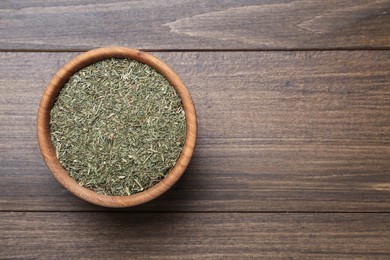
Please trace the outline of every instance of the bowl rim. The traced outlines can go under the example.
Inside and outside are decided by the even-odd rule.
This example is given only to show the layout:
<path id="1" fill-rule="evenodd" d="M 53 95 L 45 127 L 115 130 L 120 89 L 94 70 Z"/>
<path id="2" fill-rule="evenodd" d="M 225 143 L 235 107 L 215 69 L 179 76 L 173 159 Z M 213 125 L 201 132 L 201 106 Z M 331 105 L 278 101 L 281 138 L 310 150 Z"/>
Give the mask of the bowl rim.
<path id="1" fill-rule="evenodd" d="M 180 178 L 186 169 L 189 163 L 195 149 L 197 130 L 197 120 L 195 108 L 191 96 L 183 82 L 177 74 L 166 64 L 150 54 L 139 50 L 125 47 L 114 46 L 94 49 L 81 54 L 72 59 L 56 72 L 43 93 L 39 106 L 37 118 L 37 134 L 39 147 L 44 160 L 51 172 L 60 183 L 70 192 L 80 198 L 94 204 L 107 207 L 117 208 L 134 206 L 145 203 L 161 195 L 174 185 Z M 60 91 L 65 84 L 74 73 L 87 66 L 94 63 L 109 58 L 128 58 L 148 65 L 154 68 L 166 78 L 175 89 L 182 101 L 185 113 L 186 125 L 186 139 L 181 154 L 175 165 L 163 180 L 142 192 L 126 196 L 112 196 L 99 194 L 92 190 L 83 187 L 74 180 L 61 165 L 56 155 L 50 136 L 50 112 Z"/>

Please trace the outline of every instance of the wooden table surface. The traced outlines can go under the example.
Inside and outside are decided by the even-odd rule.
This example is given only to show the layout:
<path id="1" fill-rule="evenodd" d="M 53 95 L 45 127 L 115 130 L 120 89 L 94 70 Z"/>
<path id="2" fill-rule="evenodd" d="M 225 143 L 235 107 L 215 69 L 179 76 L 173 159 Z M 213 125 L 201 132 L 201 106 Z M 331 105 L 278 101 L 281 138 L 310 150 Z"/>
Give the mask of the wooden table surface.
<path id="1" fill-rule="evenodd" d="M 261 1 L 249 0 L 227 1 L 142 1 L 21 0 L 0 2 L 0 258 L 61 259 L 205 258 L 216 259 L 268 258 L 273 257 L 288 259 L 319 258 L 390 259 L 390 0 L 326 1 Z M 76 198 L 59 185 L 44 164 L 38 148 L 36 134 L 36 114 L 41 95 L 51 77 L 63 64 L 83 51 L 110 45 L 126 46 L 149 51 L 169 64 L 182 78 L 192 95 L 197 109 L 199 128 L 198 143 L 192 162 L 181 180 L 162 197 L 139 207 L 116 210 L 95 206 Z"/>

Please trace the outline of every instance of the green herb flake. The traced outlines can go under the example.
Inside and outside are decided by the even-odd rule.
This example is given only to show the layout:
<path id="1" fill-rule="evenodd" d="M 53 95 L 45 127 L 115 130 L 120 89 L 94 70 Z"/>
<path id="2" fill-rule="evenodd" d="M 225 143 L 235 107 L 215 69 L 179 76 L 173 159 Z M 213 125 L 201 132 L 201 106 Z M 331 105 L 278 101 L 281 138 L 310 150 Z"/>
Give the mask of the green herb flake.
<path id="1" fill-rule="evenodd" d="M 51 139 L 59 161 L 69 174 L 75 180 L 82 186 L 101 194 L 118 196 L 135 194 L 151 187 L 163 179 L 176 163 L 184 146 L 186 126 L 184 110 L 179 97 L 174 89 L 164 77 L 151 67 L 133 60 L 112 58 L 98 62 L 86 67 L 75 73 L 63 87 L 51 112 Z"/>

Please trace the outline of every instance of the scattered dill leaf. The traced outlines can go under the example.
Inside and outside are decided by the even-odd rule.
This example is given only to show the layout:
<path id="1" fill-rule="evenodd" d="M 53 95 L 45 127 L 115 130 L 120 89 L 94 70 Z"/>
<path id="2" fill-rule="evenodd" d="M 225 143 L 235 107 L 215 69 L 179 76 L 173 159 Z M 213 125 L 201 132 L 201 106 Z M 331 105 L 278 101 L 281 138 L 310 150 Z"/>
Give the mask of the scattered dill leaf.
<path id="1" fill-rule="evenodd" d="M 185 139 L 185 116 L 181 101 L 174 89 L 164 77 L 151 67 L 133 60 L 112 58 L 98 62 L 86 67 L 75 73 L 63 87 L 51 112 L 51 139 L 60 162 L 70 175 L 74 179 L 82 186 L 102 194 L 118 196 L 134 194 L 145 190 L 162 180 L 175 164 L 181 153 Z"/>

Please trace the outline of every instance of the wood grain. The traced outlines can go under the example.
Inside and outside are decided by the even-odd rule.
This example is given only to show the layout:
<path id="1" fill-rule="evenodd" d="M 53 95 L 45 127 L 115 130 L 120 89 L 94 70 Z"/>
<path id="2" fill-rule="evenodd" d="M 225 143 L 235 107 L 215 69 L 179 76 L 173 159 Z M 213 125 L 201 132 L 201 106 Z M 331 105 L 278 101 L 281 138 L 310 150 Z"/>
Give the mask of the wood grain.
<path id="1" fill-rule="evenodd" d="M 301 49 L 363 48 L 390 48 L 390 1 L 386 0 L 369 1 L 365 0 L 326 1 L 314 0 L 284 1 L 286 0 L 270 1 L 242 0 L 236 1 L 120 1 L 116 0 L 102 1 L 85 0 L 55 1 L 0 1 L 0 50 L 83 50 L 110 45 L 121 45 L 135 48 L 160 50 L 173 49 Z"/>
<path id="2" fill-rule="evenodd" d="M 180 182 L 161 198 L 144 206 L 131 209 L 139 211 L 287 211 L 390 212 L 390 53 L 386 51 L 322 51 L 292 52 L 192 52 L 156 53 L 156 56 L 167 62 L 181 77 L 192 95 L 198 111 L 199 136 L 193 160 Z M 60 187 L 44 165 L 37 145 L 35 129 L 36 112 L 41 95 L 50 78 L 61 65 L 78 54 L 74 53 L 0 53 L 0 210 L 46 210 L 50 211 L 103 210 L 78 200 Z"/>
<path id="3" fill-rule="evenodd" d="M 0 213 L 0 247 L 1 257 L 7 259 L 16 257 L 21 258 L 57 259 L 66 256 L 67 259 L 146 259 L 192 259 L 196 258 L 225 259 L 269 258 L 298 259 L 388 259 L 390 255 L 390 214 L 278 214 L 196 213 L 132 213 L 96 212 L 94 213 Z"/>

